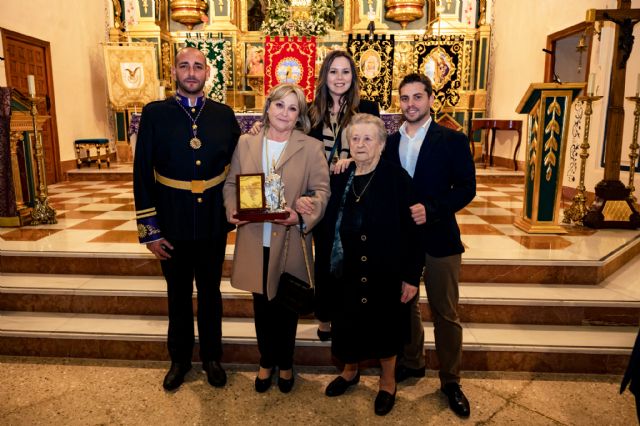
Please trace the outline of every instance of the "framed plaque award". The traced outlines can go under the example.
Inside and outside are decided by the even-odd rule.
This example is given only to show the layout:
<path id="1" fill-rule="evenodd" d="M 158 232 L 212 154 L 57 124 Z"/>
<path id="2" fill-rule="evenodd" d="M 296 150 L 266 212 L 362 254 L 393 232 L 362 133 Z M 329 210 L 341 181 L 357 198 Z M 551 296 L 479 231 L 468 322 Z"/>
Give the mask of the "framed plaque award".
<path id="1" fill-rule="evenodd" d="M 237 219 L 242 221 L 259 222 L 269 221 L 277 219 L 285 219 L 289 216 L 289 212 L 284 209 L 286 202 L 284 198 L 284 186 L 279 175 L 270 174 L 266 180 L 263 172 L 258 174 L 240 174 L 236 176 L 237 206 L 237 213 L 233 216 Z"/>

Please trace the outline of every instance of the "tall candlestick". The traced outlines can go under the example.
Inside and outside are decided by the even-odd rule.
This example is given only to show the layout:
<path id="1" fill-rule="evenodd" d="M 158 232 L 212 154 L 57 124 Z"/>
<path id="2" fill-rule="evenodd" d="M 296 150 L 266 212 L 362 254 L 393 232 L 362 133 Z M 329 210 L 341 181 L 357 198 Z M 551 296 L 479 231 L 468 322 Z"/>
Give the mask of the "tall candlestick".
<path id="1" fill-rule="evenodd" d="M 35 79 L 34 75 L 29 75 L 27 76 L 28 88 L 28 92 L 31 97 L 35 97 L 36 92 L 35 85 Z"/>
<path id="2" fill-rule="evenodd" d="M 587 95 L 589 96 L 593 96 L 593 93 L 595 81 L 595 73 L 590 73 L 588 81 L 587 90 Z"/>

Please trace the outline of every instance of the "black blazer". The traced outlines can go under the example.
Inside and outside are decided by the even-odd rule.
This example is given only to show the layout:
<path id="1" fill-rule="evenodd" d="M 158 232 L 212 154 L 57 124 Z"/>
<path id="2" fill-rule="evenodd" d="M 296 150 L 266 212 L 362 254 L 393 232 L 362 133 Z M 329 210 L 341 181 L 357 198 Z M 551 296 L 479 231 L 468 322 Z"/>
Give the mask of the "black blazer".
<path id="1" fill-rule="evenodd" d="M 358 108 L 358 112 L 363 113 L 367 113 L 380 117 L 379 107 L 377 103 L 373 101 L 370 101 L 365 99 L 361 99 Z M 325 124 L 321 123 L 310 130 L 309 135 L 321 141 L 323 140 L 323 129 L 324 125 Z M 341 128 L 338 133 L 336 141 L 341 141 L 342 131 L 343 129 Z M 340 145 L 338 148 L 341 149 Z"/>
<path id="2" fill-rule="evenodd" d="M 471 202 L 476 193 L 475 167 L 469 146 L 467 135 L 439 125 L 432 121 L 420 150 L 413 179 L 414 197 L 426 207 L 427 223 L 423 226 L 422 239 L 424 249 L 429 256 L 442 257 L 463 253 L 464 249 L 460 237 L 460 231 L 454 214 Z M 389 136 L 383 156 L 389 161 L 400 165 L 399 151 L 400 133 L 397 132 Z"/>

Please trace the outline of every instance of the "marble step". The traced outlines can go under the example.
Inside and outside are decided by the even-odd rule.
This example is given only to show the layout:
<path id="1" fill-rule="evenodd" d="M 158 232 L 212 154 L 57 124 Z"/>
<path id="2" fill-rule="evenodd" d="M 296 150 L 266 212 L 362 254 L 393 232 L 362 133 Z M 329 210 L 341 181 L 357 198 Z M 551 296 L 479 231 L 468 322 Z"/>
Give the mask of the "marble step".
<path id="1" fill-rule="evenodd" d="M 564 325 L 640 325 L 640 289 L 626 278 L 634 267 L 640 266 L 640 258 L 626 267 L 609 282 L 596 286 L 580 286 L 524 284 L 460 283 L 460 317 L 463 322 Z M 139 315 L 167 315 L 165 283 L 162 277 L 137 277 L 74 275 L 0 274 L 0 310 L 17 311 Z M 232 288 L 228 279 L 223 279 L 221 286 L 225 317 L 248 318 L 253 316 L 251 294 Z M 423 320 L 430 321 L 431 317 L 426 298 L 423 293 L 421 299 Z"/>
<path id="2" fill-rule="evenodd" d="M 470 259 L 463 257 L 460 281 L 473 282 L 562 284 L 573 285 L 597 285 L 640 253 L 640 239 L 636 239 L 620 250 L 600 260 L 583 261 L 506 259 Z M 23 251 L 3 250 L 0 254 L 0 273 L 65 274 L 139 276 L 162 276 L 160 262 L 149 253 L 98 253 L 59 251 L 44 252 L 40 251 Z M 233 245 L 228 243 L 226 256 L 223 266 L 223 276 L 230 277 L 233 259 Z"/>
<path id="3" fill-rule="evenodd" d="M 612 327 L 491 324 L 463 323 L 463 370 L 492 370 L 619 374 L 626 366 L 638 327 L 620 326 Z M 166 317 L 0 311 L 0 355 L 75 357 L 117 359 L 160 360 L 167 359 L 166 338 L 167 321 Z M 253 321 L 247 318 L 225 318 L 223 322 L 224 362 L 238 364 L 257 364 L 258 356 Z M 295 362 L 299 365 L 321 366 L 332 364 L 329 342 L 321 342 L 315 337 L 316 324 L 310 320 L 301 320 L 297 330 Z M 428 368 L 437 368 L 433 336 L 432 323 L 424 322 Z"/>

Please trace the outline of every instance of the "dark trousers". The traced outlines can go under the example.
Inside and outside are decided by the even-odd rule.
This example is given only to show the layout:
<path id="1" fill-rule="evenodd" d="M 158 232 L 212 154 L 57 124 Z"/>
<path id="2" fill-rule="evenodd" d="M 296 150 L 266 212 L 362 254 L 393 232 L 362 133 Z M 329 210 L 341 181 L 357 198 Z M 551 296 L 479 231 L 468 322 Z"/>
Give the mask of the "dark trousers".
<path id="1" fill-rule="evenodd" d="M 269 260 L 269 248 L 264 247 L 263 259 L 263 294 L 253 293 L 254 319 L 260 357 L 260 367 L 267 368 L 279 367 L 282 371 L 292 368 L 298 317 L 297 313 L 291 311 L 274 301 L 269 301 L 266 295 L 266 283 Z"/>
<path id="2" fill-rule="evenodd" d="M 160 262 L 167 284 L 169 314 L 168 349 L 172 362 L 191 362 L 194 343 L 193 307 L 192 302 L 194 276 L 196 281 L 197 295 L 197 318 L 200 349 L 200 357 L 202 361 L 220 361 L 222 354 L 222 300 L 220 290 L 220 282 L 226 244 L 226 235 L 215 239 L 192 241 L 170 241 L 174 247 L 170 259 Z"/>

